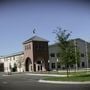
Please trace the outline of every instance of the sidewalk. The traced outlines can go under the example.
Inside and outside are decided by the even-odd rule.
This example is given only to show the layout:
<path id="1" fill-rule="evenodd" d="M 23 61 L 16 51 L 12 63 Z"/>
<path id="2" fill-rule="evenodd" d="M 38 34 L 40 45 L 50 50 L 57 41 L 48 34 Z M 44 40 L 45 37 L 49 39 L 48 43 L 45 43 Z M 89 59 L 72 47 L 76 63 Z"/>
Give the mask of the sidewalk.
<path id="1" fill-rule="evenodd" d="M 37 76 L 46 76 L 59 77 L 66 77 L 68 75 L 64 75 L 52 74 L 36 74 L 30 73 L 26 73 L 26 75 Z"/>
<path id="2" fill-rule="evenodd" d="M 75 82 L 77 81 L 73 82 L 75 81 L 54 81 L 42 80 L 37 81 L 41 83 L 45 83 L 58 84 L 90 84 L 90 81 L 80 82 L 81 81 Z"/>

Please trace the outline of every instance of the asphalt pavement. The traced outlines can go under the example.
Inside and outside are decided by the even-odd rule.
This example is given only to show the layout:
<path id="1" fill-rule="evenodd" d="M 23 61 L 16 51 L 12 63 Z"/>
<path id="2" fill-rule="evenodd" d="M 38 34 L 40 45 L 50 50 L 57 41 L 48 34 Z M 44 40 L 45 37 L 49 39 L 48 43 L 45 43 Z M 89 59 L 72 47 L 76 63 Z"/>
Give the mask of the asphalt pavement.
<path id="1" fill-rule="evenodd" d="M 44 83 L 40 83 L 37 81 L 46 77 L 42 76 L 35 76 L 23 74 L 19 74 L 7 75 L 3 75 L 3 73 L 1 74 L 0 72 L 0 90 L 90 90 L 90 84 L 84 84 L 86 85 L 82 84 L 84 85 L 80 84 L 74 84 L 76 85 L 70 84 L 52 84 Z"/>

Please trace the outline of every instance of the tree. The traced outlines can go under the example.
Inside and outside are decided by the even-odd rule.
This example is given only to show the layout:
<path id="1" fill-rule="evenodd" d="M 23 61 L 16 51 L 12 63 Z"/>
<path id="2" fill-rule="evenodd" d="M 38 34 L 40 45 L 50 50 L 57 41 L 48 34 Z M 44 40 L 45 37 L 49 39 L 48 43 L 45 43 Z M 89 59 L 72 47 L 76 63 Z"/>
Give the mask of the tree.
<path id="1" fill-rule="evenodd" d="M 60 49 L 59 50 L 60 54 L 60 58 L 59 59 L 61 63 L 65 65 L 65 67 L 67 70 L 67 78 L 69 75 L 69 68 L 71 65 L 76 63 L 76 59 L 74 58 L 76 58 L 75 53 L 77 54 L 75 51 L 75 46 L 71 40 L 70 41 L 71 32 L 67 32 L 67 30 L 63 30 L 60 28 L 56 28 L 58 29 L 54 32 L 56 35 L 57 42 Z"/>

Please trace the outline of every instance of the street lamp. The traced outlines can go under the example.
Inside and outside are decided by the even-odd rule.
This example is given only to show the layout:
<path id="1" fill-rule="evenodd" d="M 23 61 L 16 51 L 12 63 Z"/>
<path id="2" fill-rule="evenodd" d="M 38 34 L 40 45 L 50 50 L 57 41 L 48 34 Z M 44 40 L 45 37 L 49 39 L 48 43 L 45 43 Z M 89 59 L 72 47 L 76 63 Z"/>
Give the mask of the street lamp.
<path id="1" fill-rule="evenodd" d="M 42 70 L 42 59 L 41 61 L 41 72 Z"/>
<path id="2" fill-rule="evenodd" d="M 88 46 L 87 48 L 87 42 L 85 40 L 85 44 L 86 52 L 86 61 L 87 65 L 86 63 L 87 67 L 87 73 L 88 71 L 88 48 L 87 50 Z"/>
<path id="3" fill-rule="evenodd" d="M 75 67 L 76 69 L 75 70 L 77 71 L 77 49 L 76 40 L 74 40 L 75 50 L 75 59 L 76 63 Z"/>
<path id="4" fill-rule="evenodd" d="M 48 60 L 48 69 L 50 72 L 50 60 Z"/>
<path id="5" fill-rule="evenodd" d="M 59 61 L 57 57 L 57 72 L 58 70 L 58 61 Z"/>
<path id="6" fill-rule="evenodd" d="M 50 60 L 48 60 L 48 63 L 50 63 Z"/>

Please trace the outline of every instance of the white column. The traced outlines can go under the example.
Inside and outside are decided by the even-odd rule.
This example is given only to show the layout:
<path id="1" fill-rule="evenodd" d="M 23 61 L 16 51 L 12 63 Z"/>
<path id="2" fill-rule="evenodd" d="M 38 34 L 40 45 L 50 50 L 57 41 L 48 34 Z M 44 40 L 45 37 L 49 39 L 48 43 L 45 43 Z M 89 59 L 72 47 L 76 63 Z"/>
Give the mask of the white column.
<path id="1" fill-rule="evenodd" d="M 36 64 L 36 71 L 38 71 L 38 64 Z"/>
<path id="2" fill-rule="evenodd" d="M 31 69 L 31 66 L 33 65 L 29 64 L 29 72 L 33 71 Z"/>

